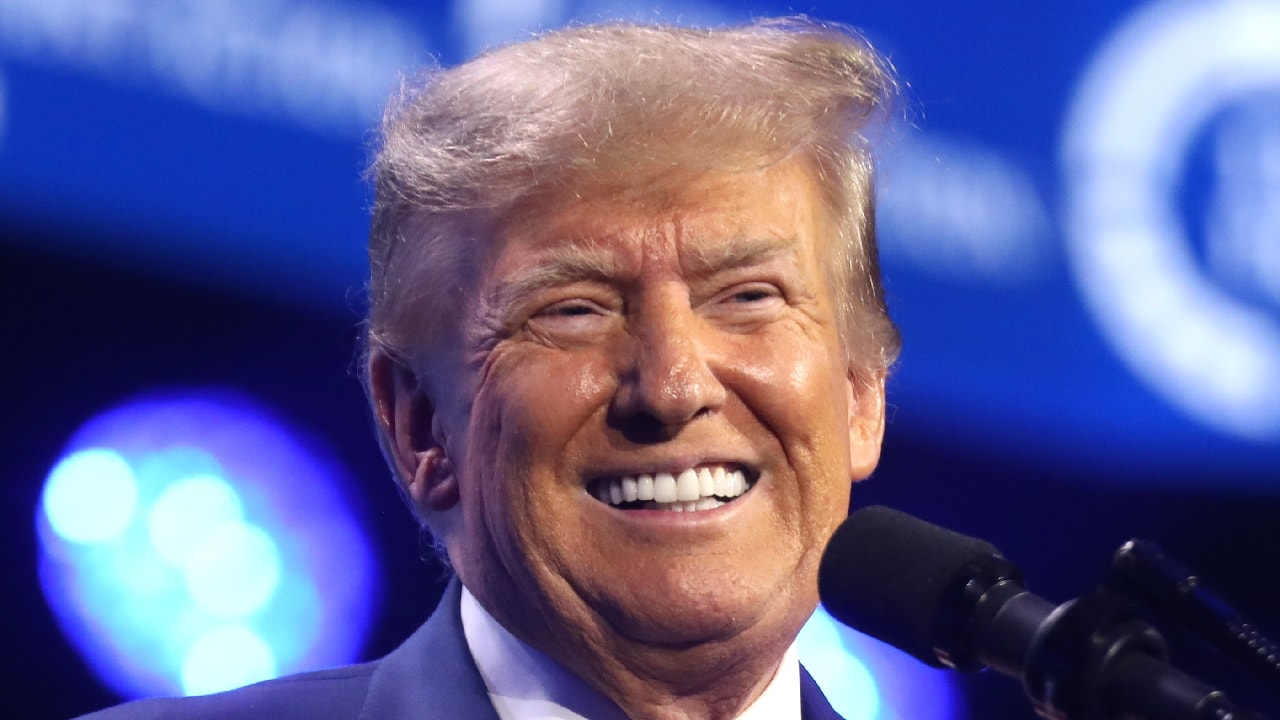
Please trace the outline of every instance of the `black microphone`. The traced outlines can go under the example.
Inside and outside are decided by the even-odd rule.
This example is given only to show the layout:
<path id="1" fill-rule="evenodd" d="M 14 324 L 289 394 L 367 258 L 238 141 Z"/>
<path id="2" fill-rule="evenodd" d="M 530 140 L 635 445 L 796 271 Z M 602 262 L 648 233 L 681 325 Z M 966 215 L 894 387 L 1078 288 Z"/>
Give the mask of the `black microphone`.
<path id="1" fill-rule="evenodd" d="M 833 618 L 906 652 L 929 665 L 967 670 L 988 667 L 1020 679 L 1041 716 L 1052 718 L 1146 718 L 1152 720 L 1215 718 L 1262 718 L 1235 706 L 1220 692 L 1166 665 L 1164 639 L 1149 625 L 1137 618 L 1133 605 L 1116 594 L 1100 591 L 1058 606 L 1027 591 L 1020 571 L 987 542 L 956 533 L 889 508 L 874 506 L 855 511 L 834 534 L 823 557 L 819 575 L 820 598 Z"/>
<path id="2" fill-rule="evenodd" d="M 834 534 L 824 554 L 819 575 L 820 598 L 831 615 L 845 624 L 900 649 L 933 667 L 950 667 L 966 671 L 988 666 L 1017 675 L 1036 628 L 1053 611 L 1054 605 L 1026 591 L 1020 571 L 987 542 L 951 531 L 886 507 L 874 506 L 855 511 Z"/>

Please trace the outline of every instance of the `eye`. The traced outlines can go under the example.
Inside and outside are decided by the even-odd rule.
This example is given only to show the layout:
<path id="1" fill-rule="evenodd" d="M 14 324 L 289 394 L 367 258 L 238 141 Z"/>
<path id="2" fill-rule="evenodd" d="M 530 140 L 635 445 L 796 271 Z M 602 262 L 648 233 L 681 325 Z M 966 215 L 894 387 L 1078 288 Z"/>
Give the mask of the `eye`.
<path id="1" fill-rule="evenodd" d="M 785 306 L 785 302 L 782 290 L 775 284 L 767 282 L 749 282 L 735 285 L 727 288 L 717 294 L 704 310 L 708 317 L 716 318 L 727 325 L 747 329 L 774 319 Z"/>
<path id="2" fill-rule="evenodd" d="M 728 301 L 735 303 L 755 303 L 777 297 L 777 290 L 772 288 L 763 286 L 753 286 L 735 292 L 729 296 Z"/>
<path id="3" fill-rule="evenodd" d="M 569 300 L 556 303 L 535 313 L 535 317 L 563 318 L 574 318 L 604 313 L 603 309 L 594 303 L 583 300 Z"/>
<path id="4" fill-rule="evenodd" d="M 583 298 L 571 298 L 549 304 L 536 311 L 529 319 L 526 326 L 533 336 L 547 343 L 559 346 L 574 345 L 593 340 L 608 330 L 617 314 L 598 302 Z"/>
<path id="5" fill-rule="evenodd" d="M 779 288 L 771 283 L 761 282 L 753 282 L 734 286 L 721 293 L 719 303 L 723 304 L 751 306 L 765 304 L 781 300 L 782 294 Z"/>

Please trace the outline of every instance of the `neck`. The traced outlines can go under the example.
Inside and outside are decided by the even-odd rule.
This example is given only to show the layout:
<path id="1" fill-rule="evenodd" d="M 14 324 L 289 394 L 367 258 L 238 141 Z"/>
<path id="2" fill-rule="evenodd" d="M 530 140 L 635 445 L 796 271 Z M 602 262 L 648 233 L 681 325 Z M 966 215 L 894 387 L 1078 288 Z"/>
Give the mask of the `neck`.
<path id="1" fill-rule="evenodd" d="M 759 592 L 750 592 L 746 601 L 731 591 L 721 592 L 719 586 L 703 593 L 690 592 L 663 602 L 652 596 L 648 605 L 626 598 L 564 591 L 560 585 L 547 583 L 556 593 L 523 594 L 523 602 L 510 602 L 511 597 L 521 597 L 517 584 L 487 581 L 483 576 L 471 579 L 459 572 L 476 599 L 496 622 L 526 645 L 540 651 L 599 692 L 634 720 L 733 720 L 764 692 L 818 601 L 816 583 L 791 582 L 753 603 Z"/>
<path id="2" fill-rule="evenodd" d="M 633 720 L 729 720 L 735 718 L 760 697 L 774 677 L 803 622 L 803 618 L 788 631 L 769 634 L 745 632 L 727 640 L 676 646 L 639 642 L 615 633 L 602 643 L 560 643 L 540 648 L 616 704 Z"/>

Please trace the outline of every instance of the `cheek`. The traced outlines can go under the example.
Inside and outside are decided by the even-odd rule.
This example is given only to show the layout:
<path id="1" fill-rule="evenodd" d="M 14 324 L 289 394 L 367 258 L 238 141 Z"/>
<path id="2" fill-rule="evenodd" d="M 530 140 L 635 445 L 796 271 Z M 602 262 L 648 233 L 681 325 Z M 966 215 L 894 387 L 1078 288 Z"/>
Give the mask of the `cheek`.
<path id="1" fill-rule="evenodd" d="M 604 415 L 612 385 L 603 363 L 586 353 L 576 354 L 540 349 L 532 352 L 510 353 L 491 361 L 470 409 L 471 425 L 467 445 L 474 474 L 487 476 L 485 486 L 499 484 L 512 499 L 526 507 L 540 500 L 549 484 L 557 484 L 565 479 L 565 467 L 572 464 L 575 442 L 597 414 Z"/>
<path id="2" fill-rule="evenodd" d="M 566 363 L 562 370 L 565 374 L 566 383 L 568 387 L 570 402 L 584 408 L 602 407 L 607 405 L 616 384 L 601 358 L 590 362 Z"/>
<path id="3" fill-rule="evenodd" d="M 585 356 L 547 352 L 513 354 L 494 363 L 476 397 L 472 412 L 472 431 L 469 441 L 472 476 L 476 481 L 470 491 L 469 521 L 471 541 L 490 545 L 489 551 L 517 582 L 525 584 L 563 564 L 563 547 L 572 546 L 578 524 L 571 519 L 576 505 L 571 496 L 584 491 L 574 468 L 578 450 L 590 444 L 583 442 L 584 432 L 589 432 L 597 413 L 603 413 L 611 386 L 602 364 Z"/>
<path id="4" fill-rule="evenodd" d="M 795 337 L 743 343 L 731 352 L 733 373 L 738 379 L 747 405 L 783 441 L 814 443 L 842 442 L 847 439 L 845 375 L 839 352 L 809 343 L 797 342 Z"/>
<path id="5" fill-rule="evenodd" d="M 733 370 L 739 394 L 748 410 L 780 446 L 786 463 L 794 474 L 795 501 L 800 504 L 799 510 L 821 527 L 828 525 L 827 514 L 837 521 L 846 514 L 852 474 L 850 466 L 847 397 L 843 361 L 837 344 L 834 350 L 822 344 L 800 342 L 793 337 L 785 340 L 773 340 L 735 349 Z"/>
<path id="6" fill-rule="evenodd" d="M 536 449 L 556 436 L 581 426 L 600 404 L 606 402 L 610 384 L 605 364 L 592 353 L 572 353 L 540 348 L 531 352 L 508 353 L 490 363 L 483 381 L 477 390 L 471 412 L 474 418 L 483 414 L 497 417 L 497 423 L 491 423 L 489 429 L 503 435 L 524 435 L 527 444 Z"/>
<path id="7" fill-rule="evenodd" d="M 511 425 L 510 432 L 523 434 L 536 464 L 535 472 L 545 472 L 562 469 L 557 466 L 572 458 L 566 455 L 572 451 L 575 441 L 598 415 L 602 417 L 607 408 L 613 386 L 606 365 L 596 353 L 585 352 L 577 353 L 545 351 L 527 354 L 512 369 L 514 376 L 507 405 Z"/>

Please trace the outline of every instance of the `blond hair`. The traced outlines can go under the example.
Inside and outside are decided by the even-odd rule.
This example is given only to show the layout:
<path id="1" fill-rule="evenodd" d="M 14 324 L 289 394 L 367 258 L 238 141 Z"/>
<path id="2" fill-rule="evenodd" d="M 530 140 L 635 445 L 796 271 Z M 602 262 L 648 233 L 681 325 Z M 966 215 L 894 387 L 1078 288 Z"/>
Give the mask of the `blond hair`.
<path id="1" fill-rule="evenodd" d="M 725 29 L 706 30 L 621 23 L 571 27 L 491 51 L 452 69 L 433 69 L 405 83 L 384 114 L 379 144 L 370 171 L 376 194 L 369 242 L 370 280 L 366 347 L 416 365 L 421 351 L 440 343 L 456 315 L 449 308 L 463 293 L 467 266 L 478 254 L 471 247 L 519 203 L 574 188 L 652 185 L 673 188 L 697 173 L 757 168 L 797 154 L 809 158 L 840 237 L 828 267 L 841 324 L 841 334 L 850 362 L 871 370 L 887 368 L 897 356 L 900 340 L 886 309 L 875 243 L 872 157 L 866 137 L 867 123 L 889 105 L 896 87 L 887 63 L 851 29 L 792 17 Z"/>

